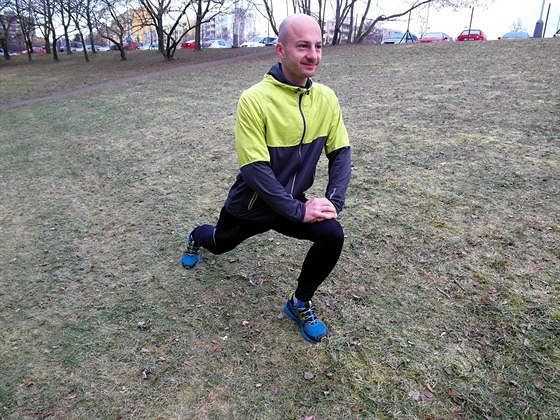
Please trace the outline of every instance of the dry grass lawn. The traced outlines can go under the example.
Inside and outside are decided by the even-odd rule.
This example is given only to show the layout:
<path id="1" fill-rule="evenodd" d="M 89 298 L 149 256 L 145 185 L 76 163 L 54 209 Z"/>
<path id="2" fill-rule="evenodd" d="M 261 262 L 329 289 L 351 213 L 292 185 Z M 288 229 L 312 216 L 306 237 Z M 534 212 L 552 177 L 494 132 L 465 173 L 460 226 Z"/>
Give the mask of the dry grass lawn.
<path id="1" fill-rule="evenodd" d="M 339 216 L 348 236 L 340 263 L 317 294 L 316 303 L 332 334 L 331 341 L 314 347 L 302 339 L 294 323 L 282 315 L 282 302 L 294 286 L 307 243 L 292 241 L 273 232 L 252 239 L 224 256 L 203 255 L 202 265 L 187 272 L 178 264 L 187 232 L 198 223 L 213 222 L 237 171 L 232 137 L 236 102 L 241 91 L 260 79 L 275 59 L 272 55 L 134 79 L 107 87 L 1 110 L 0 121 L 0 417 L 12 419 L 56 418 L 337 419 L 560 418 L 560 186 L 558 41 L 554 39 L 513 42 L 453 43 L 443 45 L 353 46 L 325 47 L 323 66 L 315 78 L 337 91 L 353 146 L 353 179 L 345 211 Z M 4 104 L 71 90 L 92 84 L 194 63 L 186 51 L 180 62 L 163 64 L 160 57 L 136 54 L 126 63 L 100 55 L 86 65 L 78 56 L 54 64 L 48 58 L 0 64 Z M 322 159 L 313 193 L 321 194 L 325 186 L 326 161 Z M 247 51 L 233 50 L 198 56 L 197 60 L 216 60 Z"/>

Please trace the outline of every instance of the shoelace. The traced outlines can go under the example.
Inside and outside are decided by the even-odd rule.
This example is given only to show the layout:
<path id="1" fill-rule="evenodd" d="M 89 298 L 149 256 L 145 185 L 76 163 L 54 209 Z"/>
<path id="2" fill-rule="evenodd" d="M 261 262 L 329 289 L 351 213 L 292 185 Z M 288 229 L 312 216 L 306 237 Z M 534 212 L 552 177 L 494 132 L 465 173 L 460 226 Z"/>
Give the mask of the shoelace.
<path id="1" fill-rule="evenodd" d="M 198 255 L 200 247 L 199 245 L 196 245 L 195 241 L 191 239 L 189 239 L 187 244 L 187 248 L 185 252 L 186 254 L 190 256 L 194 256 Z"/>
<path id="2" fill-rule="evenodd" d="M 314 324 L 317 322 L 317 318 L 314 312 L 314 308 L 313 308 L 310 303 L 309 307 L 299 308 L 297 309 L 300 313 L 301 318 L 303 319 L 304 323 Z"/>

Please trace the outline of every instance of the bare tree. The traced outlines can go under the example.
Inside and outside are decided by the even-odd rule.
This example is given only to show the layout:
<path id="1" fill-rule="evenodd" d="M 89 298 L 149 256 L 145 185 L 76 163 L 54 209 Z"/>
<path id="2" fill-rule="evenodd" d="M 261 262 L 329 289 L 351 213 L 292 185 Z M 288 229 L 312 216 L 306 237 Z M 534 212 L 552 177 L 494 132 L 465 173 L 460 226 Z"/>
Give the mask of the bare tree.
<path id="1" fill-rule="evenodd" d="M 186 25 L 181 25 L 181 21 L 186 17 L 188 9 L 192 4 L 191 0 L 183 0 L 178 2 L 171 0 L 139 0 L 142 9 L 137 14 L 138 20 L 154 27 L 156 31 L 158 39 L 158 48 L 167 60 L 171 60 L 175 53 L 177 47 L 186 33 L 192 29 L 190 21 L 187 20 Z M 197 2 L 202 4 L 202 1 Z"/>
<path id="2" fill-rule="evenodd" d="M 326 8 L 327 0 L 318 0 L 318 15 L 317 17 L 318 23 L 322 31 L 323 40 L 325 35 L 324 32 L 327 24 L 325 16 L 326 14 Z"/>
<path id="3" fill-rule="evenodd" d="M 13 7 L 13 3 L 9 0 L 0 0 L 0 46 L 3 50 L 3 55 L 6 60 L 8 60 L 11 58 L 9 52 L 9 36 L 11 27 L 17 22 L 17 16 Z"/>
<path id="4" fill-rule="evenodd" d="M 428 4 L 433 4 L 434 6 L 442 8 L 447 7 L 455 8 L 471 6 L 473 7 L 477 5 L 486 3 L 493 0 L 484 1 L 486 0 L 419 0 L 411 1 L 405 10 L 387 16 L 385 15 L 381 15 L 372 20 L 368 18 L 372 0 L 367 0 L 364 14 L 362 16 L 356 35 L 354 39 L 354 43 L 361 43 L 373 30 L 379 22 L 391 21 L 403 16 L 418 8 Z M 336 0 L 337 2 L 342 0 Z"/>
<path id="5" fill-rule="evenodd" d="M 124 44 L 125 40 L 130 32 L 132 25 L 132 14 L 130 9 L 128 0 L 100 0 L 100 9 L 96 17 L 95 25 L 101 37 L 106 39 L 116 45 L 120 52 L 121 61 L 127 60 Z"/>
<path id="6" fill-rule="evenodd" d="M 333 45 L 340 43 L 342 34 L 342 28 L 345 22 L 347 21 L 348 15 L 353 9 L 354 5 L 357 0 L 336 0 L 335 5 L 335 16 L 334 29 L 332 41 Z M 349 33 L 353 32 L 352 31 L 352 27 L 351 25 Z"/>
<path id="7" fill-rule="evenodd" d="M 31 61 L 32 59 L 33 46 L 32 43 L 31 35 L 35 26 L 34 12 L 32 4 L 24 1 L 25 0 L 14 0 L 15 11 L 25 44 L 28 57 L 28 60 Z"/>
<path id="8" fill-rule="evenodd" d="M 57 6 L 55 2 L 39 2 L 38 4 L 32 0 L 28 0 L 35 8 L 35 4 L 37 4 L 34 15 L 35 19 L 35 28 L 39 30 L 44 40 L 44 44 L 47 54 L 51 54 L 51 34 L 54 29 L 52 23 L 52 19 L 43 18 L 43 19 L 40 18 L 43 11 L 49 12 L 47 8 L 54 8 L 50 11 L 50 15 L 54 17 L 57 15 L 56 10 Z M 45 16 L 49 16 L 49 13 L 46 13 Z"/>
<path id="9" fill-rule="evenodd" d="M 274 4 L 277 3 L 272 0 L 251 0 L 250 3 L 254 8 L 257 12 L 267 19 L 270 26 L 273 32 L 277 35 L 278 33 L 278 26 L 275 19 L 274 14 Z M 262 10 L 264 7 L 264 11 Z M 286 5 L 287 8 L 287 2 Z"/>
<path id="10" fill-rule="evenodd" d="M 97 53 L 95 46 L 94 33 L 95 29 L 94 25 L 95 19 L 95 12 L 97 11 L 97 7 L 100 0 L 85 0 L 86 4 L 85 13 L 84 17 L 86 26 L 88 29 L 88 35 L 93 55 Z"/>
<path id="11" fill-rule="evenodd" d="M 82 19 L 84 19 L 87 13 L 87 7 L 89 7 L 89 3 L 85 0 L 63 0 L 64 4 L 66 8 L 66 12 L 70 17 L 74 25 L 76 31 L 79 37 L 83 52 L 85 61 L 88 62 L 90 61 L 84 36 L 82 28 Z"/>
<path id="12" fill-rule="evenodd" d="M 226 0 L 197 0 L 199 1 L 183 0 L 176 1 L 170 0 L 139 0 L 142 7 L 136 14 L 136 20 L 150 26 L 154 27 L 158 38 L 158 49 L 167 60 L 172 60 L 179 44 L 188 32 L 195 29 L 195 50 L 200 50 L 201 46 L 201 25 L 208 22 L 216 16 L 225 11 Z M 187 15 L 190 10 L 196 15 L 195 21 L 187 20 Z M 235 5 L 237 0 L 234 0 L 232 4 Z"/>
<path id="13" fill-rule="evenodd" d="M 59 61 L 58 55 L 57 44 L 58 39 L 56 33 L 55 21 L 56 7 L 52 0 L 44 0 L 49 4 L 47 16 L 48 27 L 50 27 L 50 31 L 52 43 L 52 51 L 54 61 Z"/>
<path id="14" fill-rule="evenodd" d="M 54 22 L 58 20 L 59 15 L 59 9 L 56 0 L 20 0 L 25 1 L 33 8 L 33 14 L 35 29 L 38 29 L 44 40 L 44 47 L 47 54 L 53 54 L 53 58 L 58 62 L 58 57 L 56 47 L 56 34 Z"/>
<path id="15" fill-rule="evenodd" d="M 58 56 L 56 48 L 56 30 L 53 22 L 56 15 L 56 3 L 52 0 L 33 0 L 33 9 L 36 27 L 39 29 L 45 41 L 45 49 L 47 54 L 53 54 L 54 61 L 58 61 Z"/>
<path id="16" fill-rule="evenodd" d="M 69 28 L 72 22 L 70 10 L 69 0 L 59 0 L 58 3 L 59 17 L 63 30 L 63 34 L 65 45 L 65 50 L 67 54 L 72 54 L 69 35 Z"/>
<path id="17" fill-rule="evenodd" d="M 292 4 L 294 13 L 301 13 L 309 15 L 311 15 L 311 0 L 292 0 Z"/>
<path id="18" fill-rule="evenodd" d="M 201 28 L 203 24 L 209 22 L 219 14 L 223 11 L 223 8 L 225 4 L 225 0 L 200 0 L 193 4 L 196 13 L 195 30 L 195 50 L 199 51 L 201 47 Z"/>

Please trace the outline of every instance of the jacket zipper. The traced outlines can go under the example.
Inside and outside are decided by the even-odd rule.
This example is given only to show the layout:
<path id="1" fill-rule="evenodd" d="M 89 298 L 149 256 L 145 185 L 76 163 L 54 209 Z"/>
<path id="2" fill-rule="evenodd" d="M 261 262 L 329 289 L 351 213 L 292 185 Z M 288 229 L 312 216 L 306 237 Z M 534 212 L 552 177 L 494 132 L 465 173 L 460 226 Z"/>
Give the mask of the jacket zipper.
<path id="1" fill-rule="evenodd" d="M 301 152 L 301 148 L 306 132 L 306 121 L 305 116 L 303 112 L 302 105 L 303 97 L 305 94 L 309 95 L 309 89 L 305 92 L 300 94 L 298 103 L 298 107 L 302 118 L 303 126 L 303 130 L 298 147 L 298 152 L 299 164 L 298 169 L 301 167 L 302 161 Z M 252 209 L 258 197 L 258 195 L 255 191 L 247 207 L 248 211 Z M 293 194 L 295 186 L 295 182 L 297 178 L 297 174 L 298 170 L 297 171 L 296 169 L 292 180 L 290 194 L 293 199 Z M 299 88 L 296 92 L 299 92 Z"/>
<path id="2" fill-rule="evenodd" d="M 300 167 L 302 163 L 301 148 L 306 132 L 306 121 L 302 106 L 303 97 L 305 94 L 309 95 L 309 89 L 305 92 L 300 94 L 299 99 L 298 107 L 302 118 L 303 125 L 303 129 L 302 134 L 298 147 L 298 151 L 299 165 L 294 174 L 291 187 L 290 195 L 293 197 L 294 190 L 298 172 Z"/>

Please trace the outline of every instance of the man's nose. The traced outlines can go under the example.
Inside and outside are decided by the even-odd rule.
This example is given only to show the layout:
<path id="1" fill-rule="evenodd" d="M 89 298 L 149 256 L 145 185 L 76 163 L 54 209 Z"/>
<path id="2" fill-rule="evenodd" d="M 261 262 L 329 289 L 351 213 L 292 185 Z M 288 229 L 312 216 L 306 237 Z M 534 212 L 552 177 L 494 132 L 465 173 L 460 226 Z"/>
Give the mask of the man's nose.
<path id="1" fill-rule="evenodd" d="M 317 59 L 320 55 L 320 49 L 314 46 L 308 50 L 308 58 Z"/>

